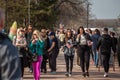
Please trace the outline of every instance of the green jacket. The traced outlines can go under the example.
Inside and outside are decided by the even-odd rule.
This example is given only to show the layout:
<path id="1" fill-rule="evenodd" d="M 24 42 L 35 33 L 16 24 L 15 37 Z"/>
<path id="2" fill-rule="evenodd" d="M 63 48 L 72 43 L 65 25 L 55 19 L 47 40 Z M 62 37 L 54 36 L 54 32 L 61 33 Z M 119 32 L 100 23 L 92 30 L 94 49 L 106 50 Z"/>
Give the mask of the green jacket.
<path id="1" fill-rule="evenodd" d="M 44 51 L 44 41 L 41 41 L 39 40 L 34 44 L 33 45 L 31 41 L 30 45 L 30 49 L 33 54 L 36 53 L 39 55 L 37 56 L 42 56 L 44 53 L 43 49 Z"/>

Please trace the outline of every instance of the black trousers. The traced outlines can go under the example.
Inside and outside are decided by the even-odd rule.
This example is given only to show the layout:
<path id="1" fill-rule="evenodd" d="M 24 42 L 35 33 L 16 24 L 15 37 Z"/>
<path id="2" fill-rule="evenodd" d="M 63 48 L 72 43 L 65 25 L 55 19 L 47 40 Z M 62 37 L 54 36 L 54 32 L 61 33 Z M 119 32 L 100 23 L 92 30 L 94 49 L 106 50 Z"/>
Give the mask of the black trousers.
<path id="1" fill-rule="evenodd" d="M 22 74 L 21 77 L 23 77 L 24 73 L 24 62 L 23 57 L 20 57 L 21 66 L 21 70 Z"/>
<path id="2" fill-rule="evenodd" d="M 44 70 L 45 73 L 47 70 L 47 66 L 46 68 L 47 64 L 48 56 L 44 55 L 43 54 L 43 59 L 41 67 L 41 70 Z"/>
<path id="3" fill-rule="evenodd" d="M 25 48 L 21 48 L 19 52 L 20 52 L 21 56 L 20 58 L 21 64 L 21 70 L 22 74 L 21 77 L 23 77 L 24 73 L 24 66 L 25 68 L 28 63 L 28 61 L 26 59 L 26 53 Z"/>
<path id="4" fill-rule="evenodd" d="M 80 59 L 78 51 L 78 48 L 76 52 L 77 52 L 77 65 L 81 66 L 80 65 Z"/>
<path id="5" fill-rule="evenodd" d="M 110 54 L 108 55 L 104 55 L 102 54 L 101 56 L 104 69 L 104 71 L 108 73 L 109 71 L 109 66 Z"/>
<path id="6" fill-rule="evenodd" d="M 54 71 L 56 71 L 56 61 L 59 51 L 60 50 L 53 50 L 55 51 L 51 51 L 49 57 L 49 66 L 51 70 L 51 72 Z"/>
<path id="7" fill-rule="evenodd" d="M 120 66 L 120 52 L 117 53 L 118 63 L 119 68 Z"/>
<path id="8" fill-rule="evenodd" d="M 66 72 L 67 72 L 72 74 L 73 64 L 74 56 L 75 55 L 71 56 L 64 55 L 66 64 Z"/>
<path id="9" fill-rule="evenodd" d="M 82 71 L 83 72 L 87 71 L 87 73 L 89 69 L 90 57 L 90 50 L 88 46 L 82 46 L 84 45 L 78 47 L 78 51 L 80 59 L 80 63 Z M 86 69 L 86 70 L 85 71 L 85 69 Z"/>

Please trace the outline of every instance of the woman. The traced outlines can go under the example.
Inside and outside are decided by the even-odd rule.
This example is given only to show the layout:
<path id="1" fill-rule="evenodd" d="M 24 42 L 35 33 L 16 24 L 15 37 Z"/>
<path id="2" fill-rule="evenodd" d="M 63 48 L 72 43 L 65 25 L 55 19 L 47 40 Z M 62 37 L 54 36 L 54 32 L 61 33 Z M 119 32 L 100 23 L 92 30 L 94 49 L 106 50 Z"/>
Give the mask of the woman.
<path id="1" fill-rule="evenodd" d="M 68 30 L 66 34 L 65 40 L 64 53 L 65 60 L 66 64 L 66 74 L 64 75 L 69 76 L 73 75 L 72 74 L 73 65 L 74 55 L 75 51 L 73 45 L 74 47 L 73 43 L 74 44 L 73 36 L 72 35 L 72 31 L 70 30 Z M 70 64 L 69 65 L 69 63 L 70 63 Z"/>
<path id="2" fill-rule="evenodd" d="M 26 39 L 24 34 L 24 30 L 21 28 L 20 27 L 17 31 L 17 36 L 15 36 L 13 40 L 13 44 L 18 48 L 20 60 L 21 62 L 21 68 L 22 76 L 20 77 L 23 77 L 24 69 L 24 61 L 25 49 L 27 44 Z"/>
<path id="3" fill-rule="evenodd" d="M 78 35 L 77 35 L 77 38 L 76 40 L 78 44 L 78 53 L 80 58 L 80 64 L 81 64 L 81 68 L 83 73 L 82 76 L 86 77 L 87 76 L 89 77 L 90 47 L 91 46 L 91 38 L 90 38 L 89 34 L 85 33 L 85 31 L 84 28 L 82 26 L 78 29 Z M 85 68 L 87 69 L 85 70 Z M 86 71 L 86 72 L 85 72 Z"/>
<path id="4" fill-rule="evenodd" d="M 60 30 L 60 33 L 58 38 L 60 41 L 60 46 L 62 49 L 63 44 L 64 46 L 64 41 L 65 37 L 64 30 Z"/>
<path id="5" fill-rule="evenodd" d="M 40 78 L 40 69 L 42 62 L 42 57 L 43 53 L 44 43 L 42 39 L 39 31 L 37 30 L 36 29 L 33 33 L 32 38 L 30 45 L 30 49 L 32 53 L 33 54 L 37 54 L 37 61 L 33 61 L 32 64 L 33 69 L 34 77 L 35 80 L 39 80 Z"/>
<path id="6" fill-rule="evenodd" d="M 98 40 L 100 37 L 100 31 L 97 29 L 95 29 L 95 30 L 91 37 L 93 43 L 92 48 L 94 59 L 94 63 L 97 68 L 98 66 L 98 62 L 99 56 L 97 50 L 97 46 Z"/>

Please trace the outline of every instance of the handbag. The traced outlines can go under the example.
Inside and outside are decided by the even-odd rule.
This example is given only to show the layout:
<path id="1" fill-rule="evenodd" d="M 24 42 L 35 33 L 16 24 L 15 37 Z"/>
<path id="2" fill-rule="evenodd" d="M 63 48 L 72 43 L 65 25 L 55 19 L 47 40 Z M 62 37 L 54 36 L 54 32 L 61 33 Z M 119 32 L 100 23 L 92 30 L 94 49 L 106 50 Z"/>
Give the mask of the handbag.
<path id="1" fill-rule="evenodd" d="M 92 46 L 93 44 L 93 42 L 89 40 L 88 39 L 87 44 L 88 46 Z"/>
<path id="2" fill-rule="evenodd" d="M 39 59 L 38 58 L 37 53 L 34 53 L 32 56 L 32 61 L 35 62 Z"/>
<path id="3" fill-rule="evenodd" d="M 38 56 L 36 52 L 37 52 L 37 49 L 35 45 L 35 53 L 32 54 L 32 62 L 34 62 L 38 61 Z"/>

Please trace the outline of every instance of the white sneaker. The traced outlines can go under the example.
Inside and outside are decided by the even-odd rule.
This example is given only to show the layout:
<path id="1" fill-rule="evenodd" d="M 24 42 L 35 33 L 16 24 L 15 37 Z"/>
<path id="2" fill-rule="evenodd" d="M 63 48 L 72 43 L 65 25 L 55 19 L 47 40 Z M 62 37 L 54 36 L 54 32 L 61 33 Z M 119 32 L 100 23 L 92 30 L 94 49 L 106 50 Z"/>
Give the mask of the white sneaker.
<path id="1" fill-rule="evenodd" d="M 32 73 L 32 71 L 33 70 L 29 69 L 29 72 Z"/>
<path id="2" fill-rule="evenodd" d="M 70 77 L 73 75 L 69 74 L 67 75 Z"/>
<path id="3" fill-rule="evenodd" d="M 106 73 L 105 72 L 104 77 L 108 77 L 108 73 Z"/>

